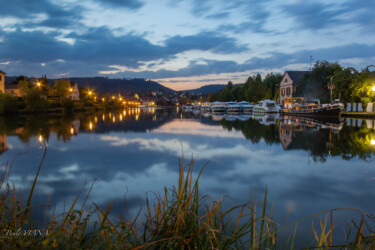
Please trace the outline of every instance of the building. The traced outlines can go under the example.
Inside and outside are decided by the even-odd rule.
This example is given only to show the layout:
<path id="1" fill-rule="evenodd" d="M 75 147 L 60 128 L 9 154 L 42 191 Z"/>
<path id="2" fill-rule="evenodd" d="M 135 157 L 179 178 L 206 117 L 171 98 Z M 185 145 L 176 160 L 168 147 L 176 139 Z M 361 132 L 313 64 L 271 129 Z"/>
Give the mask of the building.
<path id="1" fill-rule="evenodd" d="M 0 93 L 5 93 L 5 77 L 6 73 L 0 70 Z"/>
<path id="2" fill-rule="evenodd" d="M 295 97 L 294 94 L 297 90 L 297 85 L 299 81 L 301 81 L 305 74 L 309 73 L 309 71 L 286 71 L 280 83 L 280 102 L 281 106 L 284 106 L 285 100 L 285 98 L 288 98 Z"/>
<path id="3" fill-rule="evenodd" d="M 74 86 L 69 89 L 69 94 L 68 92 L 67 98 L 71 100 L 79 100 L 80 94 L 79 96 L 79 91 L 77 83 L 74 83 Z"/>
<path id="4" fill-rule="evenodd" d="M 15 85 L 5 84 L 5 93 L 16 97 L 21 97 L 22 95 L 20 90 L 17 85 Z"/>

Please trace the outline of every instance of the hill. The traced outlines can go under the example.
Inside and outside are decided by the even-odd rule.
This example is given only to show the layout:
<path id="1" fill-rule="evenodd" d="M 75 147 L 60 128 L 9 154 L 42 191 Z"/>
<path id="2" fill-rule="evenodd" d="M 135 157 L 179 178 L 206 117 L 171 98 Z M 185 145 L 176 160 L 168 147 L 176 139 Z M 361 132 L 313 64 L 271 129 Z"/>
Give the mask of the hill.
<path id="1" fill-rule="evenodd" d="M 68 79 L 72 82 L 77 82 L 79 87 L 85 87 L 93 89 L 98 93 L 115 93 L 119 92 L 124 93 L 140 93 L 152 91 L 163 91 L 169 93 L 173 93 L 176 91 L 163 86 L 157 82 L 140 78 L 130 79 L 113 79 L 102 77 L 73 77 Z M 6 77 L 6 82 L 15 81 L 16 77 L 9 76 L 11 77 Z M 54 79 L 48 79 L 49 83 L 52 87 Z"/>
<path id="2" fill-rule="evenodd" d="M 201 87 L 197 89 L 194 89 L 183 91 L 186 92 L 194 94 L 208 94 L 213 92 L 217 92 L 224 88 L 227 85 L 225 84 L 213 84 L 211 85 L 206 85 Z"/>

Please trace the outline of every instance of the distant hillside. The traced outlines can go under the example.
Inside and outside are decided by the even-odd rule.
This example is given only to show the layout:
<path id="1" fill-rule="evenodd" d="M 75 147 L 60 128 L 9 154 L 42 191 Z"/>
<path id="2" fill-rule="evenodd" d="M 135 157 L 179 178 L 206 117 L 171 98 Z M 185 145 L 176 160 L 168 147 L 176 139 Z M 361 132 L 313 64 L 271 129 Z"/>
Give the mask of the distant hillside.
<path id="1" fill-rule="evenodd" d="M 211 85 L 206 85 L 201 87 L 197 89 L 188 90 L 184 91 L 187 92 L 195 94 L 208 94 L 213 92 L 217 92 L 224 88 L 227 85 L 225 84 L 215 84 Z"/>
<path id="2" fill-rule="evenodd" d="M 66 78 L 73 82 L 77 82 L 79 87 L 86 87 L 94 89 L 98 93 L 114 93 L 118 92 L 125 93 L 139 93 L 151 91 L 162 91 L 171 93 L 176 91 L 165 87 L 154 81 L 143 79 L 135 78 L 137 79 L 111 79 L 103 77 L 75 77 L 73 78 Z M 16 77 L 6 77 L 6 81 L 10 82 L 16 79 Z M 53 79 L 49 79 L 49 84 L 52 85 L 53 83 Z"/>

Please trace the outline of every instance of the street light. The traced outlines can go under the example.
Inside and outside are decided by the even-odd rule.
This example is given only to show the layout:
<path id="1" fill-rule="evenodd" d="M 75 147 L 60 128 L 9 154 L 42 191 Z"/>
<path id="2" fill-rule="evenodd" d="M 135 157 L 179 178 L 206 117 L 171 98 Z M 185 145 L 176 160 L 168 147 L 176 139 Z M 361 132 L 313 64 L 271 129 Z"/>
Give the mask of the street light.
<path id="1" fill-rule="evenodd" d="M 375 92 L 375 86 L 373 86 L 372 89 L 373 92 Z"/>

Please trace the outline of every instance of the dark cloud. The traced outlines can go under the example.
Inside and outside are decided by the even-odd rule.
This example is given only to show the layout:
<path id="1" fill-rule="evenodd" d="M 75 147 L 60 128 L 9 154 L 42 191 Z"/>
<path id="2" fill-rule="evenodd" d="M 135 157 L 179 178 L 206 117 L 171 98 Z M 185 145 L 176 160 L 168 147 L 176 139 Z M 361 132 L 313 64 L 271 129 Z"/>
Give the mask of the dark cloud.
<path id="1" fill-rule="evenodd" d="M 138 9 L 142 7 L 144 3 L 142 1 L 136 0 L 94 0 L 104 5 L 110 7 L 119 7 L 133 9 Z"/>
<path id="2" fill-rule="evenodd" d="M 322 29 L 330 26 L 333 24 L 337 24 L 340 22 L 337 16 L 339 13 L 339 11 L 331 9 L 332 5 L 315 2 L 300 1 L 296 3 L 287 5 L 283 7 L 283 10 L 295 19 L 295 25 L 304 28 L 315 30 Z"/>
<path id="3" fill-rule="evenodd" d="M 154 45 L 142 37 L 130 34 L 115 37 L 110 30 L 104 27 L 90 29 L 84 34 L 71 33 L 67 37 L 75 40 L 74 44 L 70 45 L 65 42 L 58 41 L 54 38 L 61 35 L 57 32 L 44 33 L 39 31 L 24 32 L 19 30 L 5 34 L 4 41 L 0 49 L 0 59 L 5 60 L 26 61 L 39 63 L 52 61 L 59 59 L 78 61 L 91 61 L 95 64 L 105 63 L 110 64 L 120 64 L 135 68 L 141 65 L 138 61 L 145 61 L 171 58 L 176 54 L 186 51 L 193 50 L 211 51 L 216 53 L 229 54 L 245 51 L 247 48 L 242 45 L 238 45 L 235 39 L 208 32 L 190 36 L 175 36 L 170 38 L 165 41 L 165 46 Z"/>
<path id="4" fill-rule="evenodd" d="M 44 14 L 47 16 L 47 20 L 42 21 L 38 23 L 26 23 L 24 27 L 33 27 L 37 26 L 56 27 L 58 28 L 70 26 L 75 23 L 81 18 L 80 13 L 83 10 L 79 7 L 75 6 L 70 6 L 70 8 L 63 8 L 59 6 L 53 4 L 47 0 L 29 1 L 31 0 L 13 0 L 1 5 L 0 12 L 0 17 L 14 17 L 22 19 L 27 18 L 33 18 L 37 14 Z"/>
<path id="5" fill-rule="evenodd" d="M 239 45 L 236 39 L 225 36 L 221 36 L 220 34 L 213 32 L 202 32 L 196 35 L 186 36 L 175 36 L 170 38 L 165 41 L 165 43 L 168 48 L 176 53 L 189 50 L 209 50 L 216 53 L 224 54 L 228 54 L 242 52 L 249 49 L 244 45 Z"/>
<path id="6" fill-rule="evenodd" d="M 298 29 L 304 29 L 317 30 L 337 26 L 341 26 L 355 23 L 360 25 L 357 29 L 364 29 L 373 33 L 375 30 L 372 28 L 375 24 L 375 18 L 372 11 L 375 9 L 375 1 L 359 0 L 350 0 L 342 3 L 334 4 L 330 4 L 306 1 L 286 5 L 282 7 L 282 11 L 283 11 L 295 19 L 295 24 Z"/>
<path id="7" fill-rule="evenodd" d="M 205 16 L 207 17 L 205 18 L 212 19 L 222 19 L 226 18 L 231 14 L 228 12 L 222 12 L 218 13 Z"/>

